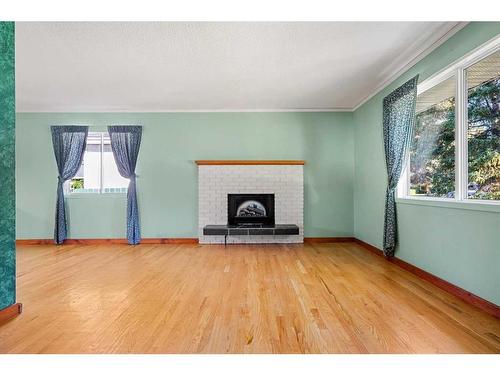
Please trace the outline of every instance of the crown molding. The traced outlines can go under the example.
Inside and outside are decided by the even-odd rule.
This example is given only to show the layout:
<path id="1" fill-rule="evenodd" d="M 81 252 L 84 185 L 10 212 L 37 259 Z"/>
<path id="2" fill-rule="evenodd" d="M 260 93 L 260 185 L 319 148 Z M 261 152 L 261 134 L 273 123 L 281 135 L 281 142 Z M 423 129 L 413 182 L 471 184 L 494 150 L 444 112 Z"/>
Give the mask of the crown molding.
<path id="1" fill-rule="evenodd" d="M 122 109 L 111 109 L 107 110 L 101 109 L 73 109 L 69 108 L 65 109 L 58 108 L 39 110 L 19 110 L 15 113 L 246 113 L 287 112 L 352 112 L 354 108 L 349 108 L 298 108 L 276 109 L 162 109 L 147 110 L 141 109 L 142 110 Z"/>
<path id="2" fill-rule="evenodd" d="M 368 101 L 393 82 L 400 76 L 409 69 L 432 52 L 446 41 L 452 36 L 467 25 L 470 22 L 458 22 L 437 40 L 433 42 L 427 39 L 427 46 L 424 46 L 423 49 L 418 52 L 403 66 L 392 72 L 388 77 L 375 87 L 373 91 L 359 102 L 351 111 L 355 111 Z"/>

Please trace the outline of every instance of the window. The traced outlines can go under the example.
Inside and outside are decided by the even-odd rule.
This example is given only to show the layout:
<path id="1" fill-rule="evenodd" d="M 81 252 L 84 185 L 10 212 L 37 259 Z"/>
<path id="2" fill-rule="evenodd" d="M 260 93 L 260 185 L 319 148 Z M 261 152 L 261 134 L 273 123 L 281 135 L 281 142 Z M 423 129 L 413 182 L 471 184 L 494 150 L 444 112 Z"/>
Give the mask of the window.
<path id="1" fill-rule="evenodd" d="M 410 149 L 410 186 L 409 195 L 416 196 L 449 197 L 453 194 L 455 178 L 455 79 L 451 77 L 417 96 L 416 117 L 414 135 Z"/>
<path id="2" fill-rule="evenodd" d="M 404 198 L 434 199 L 451 201 L 500 203 L 500 38 L 498 37 L 488 44 L 472 53 L 435 76 L 421 83 L 418 88 L 415 128 L 409 151 L 409 159 L 399 185 L 398 196 Z"/>
<path id="3" fill-rule="evenodd" d="M 123 193 L 127 191 L 129 180 L 124 178 L 119 174 L 111 148 L 110 138 L 108 132 L 88 132 L 87 143 L 82 163 L 76 175 L 65 184 L 65 190 L 67 194 L 76 193 Z"/>
<path id="4" fill-rule="evenodd" d="M 465 73 L 468 91 L 467 104 L 468 119 L 467 130 L 468 170 L 468 181 L 467 194 L 470 199 L 500 200 L 500 52 L 499 50 L 466 69 Z"/>

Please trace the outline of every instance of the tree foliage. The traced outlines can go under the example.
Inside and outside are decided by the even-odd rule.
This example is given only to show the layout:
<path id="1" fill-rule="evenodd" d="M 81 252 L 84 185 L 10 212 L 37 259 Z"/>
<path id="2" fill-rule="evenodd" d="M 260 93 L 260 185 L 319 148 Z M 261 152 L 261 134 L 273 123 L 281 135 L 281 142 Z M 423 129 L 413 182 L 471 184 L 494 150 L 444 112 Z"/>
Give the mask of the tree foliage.
<path id="1" fill-rule="evenodd" d="M 469 181 L 479 184 L 480 188 L 474 197 L 482 199 L 500 199 L 500 110 L 499 106 L 500 88 L 500 77 L 497 78 L 474 88 L 469 91 L 468 108 L 468 167 Z"/>
<path id="2" fill-rule="evenodd" d="M 448 98 L 417 114 L 414 137 L 410 150 L 410 183 L 416 194 L 423 194 L 431 196 L 453 196 L 455 188 L 455 98 Z M 468 95 L 468 168 L 469 194 L 470 198 L 487 199 L 500 199 L 500 110 L 499 106 L 500 86 L 500 76 L 490 81 L 470 89 Z"/>
<path id="3" fill-rule="evenodd" d="M 84 187 L 84 182 L 83 178 L 73 178 L 70 183 L 70 187 L 72 191 L 74 190 L 83 189 Z"/>

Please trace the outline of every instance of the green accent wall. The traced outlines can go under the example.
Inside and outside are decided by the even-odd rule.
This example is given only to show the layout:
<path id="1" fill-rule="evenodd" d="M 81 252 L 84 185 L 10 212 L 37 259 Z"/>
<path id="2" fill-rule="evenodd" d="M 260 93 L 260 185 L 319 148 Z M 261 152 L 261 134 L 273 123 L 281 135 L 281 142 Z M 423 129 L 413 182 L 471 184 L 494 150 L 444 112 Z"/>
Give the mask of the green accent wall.
<path id="1" fill-rule="evenodd" d="M 400 243 L 395 256 L 488 300 L 500 305 L 500 210 L 490 209 L 482 210 L 479 205 L 466 210 L 459 206 L 447 207 L 428 204 L 411 204 L 401 201 L 397 204 L 398 212 L 398 226 Z M 386 95 L 416 74 L 420 74 L 421 82 L 462 56 L 500 33 L 500 23 L 473 22 L 460 31 L 354 112 L 355 166 L 354 189 L 354 233 L 355 237 L 382 249 L 383 233 L 384 203 L 387 176 L 383 151 L 382 124 L 382 100 Z"/>
<path id="2" fill-rule="evenodd" d="M 98 131 L 111 124 L 138 124 L 144 127 L 137 168 L 138 180 L 138 198 L 141 216 L 142 237 L 197 237 L 198 209 L 197 172 L 196 159 L 302 159 L 306 161 L 304 172 L 304 223 L 306 236 L 353 236 L 353 179 L 354 169 L 352 113 L 337 112 L 297 113 L 250 113 L 17 113 L 17 239 L 52 238 L 54 221 L 57 175 L 49 129 L 50 125 L 69 124 L 85 124 Z M 93 195 L 67 198 L 69 238 L 125 238 L 126 195 Z"/>
<path id="3" fill-rule="evenodd" d="M 15 164 L 15 66 L 14 61 L 15 57 L 14 36 L 14 22 L 0 22 L 0 203 L 0 310 L 15 303 L 16 299 L 15 282 Z"/>

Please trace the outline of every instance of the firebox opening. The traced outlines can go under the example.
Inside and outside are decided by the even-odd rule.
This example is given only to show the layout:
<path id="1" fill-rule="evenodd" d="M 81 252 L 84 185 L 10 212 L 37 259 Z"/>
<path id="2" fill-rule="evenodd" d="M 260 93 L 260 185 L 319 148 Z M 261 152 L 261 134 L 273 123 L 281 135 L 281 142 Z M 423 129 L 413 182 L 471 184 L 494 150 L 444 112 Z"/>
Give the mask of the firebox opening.
<path id="1" fill-rule="evenodd" d="M 268 226 L 274 226 L 275 222 L 274 215 L 274 194 L 228 194 L 228 225 L 233 226 L 245 226 L 252 225 L 265 227 Z"/>

